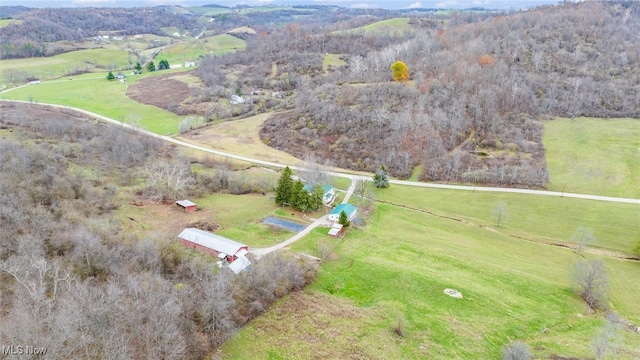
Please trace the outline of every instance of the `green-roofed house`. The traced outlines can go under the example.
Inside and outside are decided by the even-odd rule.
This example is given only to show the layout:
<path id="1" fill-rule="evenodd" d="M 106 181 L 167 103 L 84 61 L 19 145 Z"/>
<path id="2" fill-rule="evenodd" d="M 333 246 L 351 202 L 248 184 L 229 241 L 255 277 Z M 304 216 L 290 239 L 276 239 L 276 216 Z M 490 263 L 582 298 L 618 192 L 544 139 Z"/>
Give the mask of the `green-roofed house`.
<path id="1" fill-rule="evenodd" d="M 357 213 L 357 209 L 354 205 L 347 203 L 343 203 L 336 206 L 328 215 L 328 219 L 331 221 L 339 221 L 340 214 L 343 210 L 345 212 L 349 221 L 355 219 Z"/>
<path id="2" fill-rule="evenodd" d="M 322 185 L 323 193 L 323 203 L 324 205 L 328 205 L 332 203 L 335 199 L 336 195 L 335 190 L 332 185 Z M 310 184 L 306 184 L 305 183 L 304 188 L 309 194 L 312 194 L 315 188 L 315 185 L 313 188 Z"/>

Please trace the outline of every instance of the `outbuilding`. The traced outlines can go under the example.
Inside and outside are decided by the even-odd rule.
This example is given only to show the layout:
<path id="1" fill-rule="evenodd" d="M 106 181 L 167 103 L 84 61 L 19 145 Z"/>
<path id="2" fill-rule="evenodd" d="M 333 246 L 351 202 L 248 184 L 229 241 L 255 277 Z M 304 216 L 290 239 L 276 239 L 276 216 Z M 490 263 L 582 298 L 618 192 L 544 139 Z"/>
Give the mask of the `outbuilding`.
<path id="1" fill-rule="evenodd" d="M 244 257 L 248 252 L 248 246 L 237 242 L 212 233 L 195 228 L 185 228 L 178 236 L 182 245 L 217 257 L 230 263 L 235 261 L 240 257 Z"/>
<path id="2" fill-rule="evenodd" d="M 176 201 L 176 205 L 184 211 L 187 212 L 192 212 L 196 210 L 197 209 L 197 205 L 194 203 L 190 201 L 185 199 L 186 200 L 182 200 Z"/>
<path id="3" fill-rule="evenodd" d="M 344 230 L 344 226 L 338 223 L 334 223 L 331 229 L 329 230 L 328 235 L 332 237 L 338 237 L 343 231 Z"/>

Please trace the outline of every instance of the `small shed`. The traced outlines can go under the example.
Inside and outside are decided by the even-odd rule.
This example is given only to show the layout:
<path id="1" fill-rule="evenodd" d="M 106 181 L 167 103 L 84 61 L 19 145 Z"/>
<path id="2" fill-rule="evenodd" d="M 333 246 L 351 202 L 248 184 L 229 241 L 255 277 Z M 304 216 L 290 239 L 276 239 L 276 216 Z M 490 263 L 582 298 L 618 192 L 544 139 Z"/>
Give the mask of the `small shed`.
<path id="1" fill-rule="evenodd" d="M 197 208 L 197 204 L 185 199 L 186 200 L 182 200 L 176 201 L 176 205 L 184 211 L 187 212 L 192 212 L 196 210 Z"/>
<path id="2" fill-rule="evenodd" d="M 328 235 L 332 237 L 337 237 L 342 233 L 344 229 L 343 225 L 336 223 L 335 222 L 330 230 L 329 229 Z"/>
<path id="3" fill-rule="evenodd" d="M 178 236 L 182 245 L 217 257 L 230 263 L 236 260 L 240 257 L 244 257 L 248 252 L 248 246 L 223 237 L 212 233 L 195 228 L 185 228 Z"/>
<path id="4" fill-rule="evenodd" d="M 244 256 L 239 256 L 239 257 L 228 265 L 228 268 L 236 275 L 245 270 L 249 267 L 251 263 L 249 259 L 248 259 Z"/>
<path id="5" fill-rule="evenodd" d="M 339 220 L 340 214 L 343 210 L 345 212 L 349 221 L 352 221 L 355 217 L 357 213 L 357 209 L 354 205 L 347 203 L 343 203 L 336 206 L 328 215 L 328 219 L 335 222 Z"/>

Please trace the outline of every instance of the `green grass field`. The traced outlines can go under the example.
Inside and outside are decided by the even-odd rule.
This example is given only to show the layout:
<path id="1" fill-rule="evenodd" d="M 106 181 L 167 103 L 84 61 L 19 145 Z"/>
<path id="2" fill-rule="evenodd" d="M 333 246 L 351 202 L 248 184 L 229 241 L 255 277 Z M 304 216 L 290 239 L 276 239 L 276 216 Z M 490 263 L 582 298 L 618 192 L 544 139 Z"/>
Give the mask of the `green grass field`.
<path id="1" fill-rule="evenodd" d="M 21 24 L 22 22 L 22 20 L 12 19 L 0 19 L 0 28 L 7 26 L 10 24 Z"/>
<path id="2" fill-rule="evenodd" d="M 156 59 L 164 59 L 168 60 L 170 64 L 179 64 L 185 61 L 194 61 L 206 55 L 213 54 L 218 55 L 243 49 L 247 46 L 245 41 L 231 35 L 224 34 L 217 35 L 200 39 L 192 39 L 185 42 L 173 45 L 162 50 Z"/>
<path id="3" fill-rule="evenodd" d="M 633 198 L 640 199 L 640 119 L 606 119 L 578 118 L 572 121 L 568 119 L 558 119 L 544 123 L 543 143 L 546 149 L 547 164 L 551 180 L 550 190 Z"/>
<path id="4" fill-rule="evenodd" d="M 79 70 L 91 72 L 96 71 L 108 71 L 108 69 L 119 69 L 131 67 L 130 61 L 135 62 L 135 56 L 131 55 L 126 51 L 122 50 L 104 49 L 90 49 L 69 52 L 50 57 L 43 57 L 24 59 L 12 59 L 0 60 L 0 69 L 2 69 L 3 82 L 7 83 L 16 82 L 16 74 L 26 74 L 42 80 L 57 78 L 75 70 Z"/>
<path id="5" fill-rule="evenodd" d="M 232 11 L 228 8 L 204 7 L 198 6 L 197 6 L 193 6 L 195 7 L 189 7 L 188 10 L 198 15 L 210 15 L 208 16 L 218 15 L 231 12 Z"/>
<path id="6" fill-rule="evenodd" d="M 326 54 L 324 58 L 323 59 L 323 70 L 326 74 L 327 73 L 329 66 L 336 68 L 347 64 L 344 60 L 340 59 L 340 54 Z"/>
<path id="7" fill-rule="evenodd" d="M 129 84 L 116 81 L 106 81 L 106 72 L 93 74 L 97 78 L 76 78 L 72 81 L 64 80 L 45 82 L 35 85 L 29 85 L 6 92 L 1 95 L 3 99 L 8 99 L 57 104 L 80 108 L 122 121 L 135 124 L 139 122 L 139 126 L 150 131 L 162 134 L 174 134 L 178 132 L 178 124 L 183 118 L 172 113 L 153 106 L 143 104 L 133 101 L 125 95 L 126 88 Z M 128 77 L 128 82 L 134 82 L 139 78 L 156 75 L 156 73 L 146 73 L 137 77 Z M 167 70 L 158 73 L 167 73 L 172 70 Z"/>
<path id="8" fill-rule="evenodd" d="M 580 226 L 590 228 L 597 241 L 592 245 L 596 248 L 630 254 L 640 239 L 640 213 L 638 204 L 621 204 L 578 199 L 527 195 L 448 190 L 392 186 L 377 193 L 378 200 L 430 212 L 438 216 L 448 216 L 467 223 L 521 238 L 544 243 L 558 243 L 572 246 L 577 245 L 570 239 Z M 492 213 L 499 202 L 507 204 L 508 217 L 497 228 L 495 218 Z"/>
<path id="9" fill-rule="evenodd" d="M 224 359 L 275 358 L 292 359 L 325 358 L 409 359 L 418 358 L 441 359 L 499 359 L 502 346 L 515 339 L 527 342 L 537 358 L 547 358 L 554 354 L 583 358 L 592 356 L 591 341 L 602 325 L 602 314 L 592 314 L 572 290 L 570 279 L 572 264 L 581 257 L 568 249 L 517 239 L 508 231 L 491 231 L 472 224 L 381 203 L 365 229 L 350 229 L 346 238 L 337 245 L 337 259 L 324 262 L 318 281 L 305 291 L 280 302 L 263 316 L 255 320 L 223 347 Z M 640 285 L 637 281 L 640 264 L 621 260 L 605 259 L 612 286 L 612 307 L 629 321 L 640 322 L 640 309 L 637 304 Z M 633 359 L 640 356 L 640 343 L 632 332 L 625 332 L 618 359 Z M 301 242 L 293 246 L 293 250 L 313 253 L 325 235 L 318 229 Z M 451 192 L 424 193 L 424 203 L 442 204 L 459 200 Z M 392 329 L 399 317 L 406 319 L 405 336 L 400 338 Z M 442 292 L 447 288 L 456 289 L 464 295 L 462 299 L 451 298 Z M 465 199 L 487 206 L 497 199 Z M 566 220 L 559 212 L 548 223 L 562 223 Z M 625 220 L 612 218 L 602 219 L 619 225 Z M 458 216 L 454 211 L 437 209 L 452 217 Z M 510 230 L 527 233 L 526 229 L 514 229 L 515 223 Z M 592 203 L 592 208 L 597 208 L 603 203 Z M 517 200 L 530 202 L 531 198 Z"/>
<path id="10" fill-rule="evenodd" d="M 410 18 L 394 18 L 380 21 L 357 28 L 341 31 L 336 31 L 337 34 L 344 33 L 363 33 L 368 35 L 377 34 L 382 34 L 389 33 L 391 36 L 400 37 L 404 36 L 405 32 L 414 33 L 415 29 L 409 23 Z"/>

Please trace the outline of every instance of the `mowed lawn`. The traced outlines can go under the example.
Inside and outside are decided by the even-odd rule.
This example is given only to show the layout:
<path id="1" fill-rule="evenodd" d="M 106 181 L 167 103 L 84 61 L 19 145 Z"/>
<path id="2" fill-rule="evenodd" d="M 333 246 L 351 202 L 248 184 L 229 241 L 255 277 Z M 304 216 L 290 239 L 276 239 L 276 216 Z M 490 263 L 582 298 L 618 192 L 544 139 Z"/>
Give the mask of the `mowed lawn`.
<path id="1" fill-rule="evenodd" d="M 106 80 L 107 71 L 102 74 L 98 73 L 93 75 L 104 75 L 104 77 L 45 82 L 35 85 L 29 85 L 6 92 L 2 94 L 2 99 L 8 99 L 65 105 L 80 108 L 124 122 L 136 124 L 145 129 L 162 135 L 178 133 L 178 123 L 184 118 L 154 106 L 142 104 L 132 100 L 124 94 L 129 83 L 121 83 L 117 80 L 111 81 Z M 134 82 L 136 77 L 128 77 L 127 82 Z M 150 74 L 146 73 L 139 77 L 153 76 L 155 73 Z M 156 73 L 158 74 L 169 73 L 169 70 Z"/>
<path id="2" fill-rule="evenodd" d="M 379 204 L 365 229 L 350 229 L 346 238 L 338 244 L 335 257 L 324 263 L 317 282 L 304 291 L 281 301 L 249 325 L 223 347 L 223 358 L 324 359 L 364 358 L 369 359 L 498 359 L 504 345 L 515 339 L 527 342 L 537 358 L 549 358 L 552 354 L 592 359 L 591 342 L 603 325 L 602 314 L 592 314 L 574 292 L 570 281 L 573 263 L 582 257 L 567 249 L 514 238 L 507 233 L 388 204 Z M 612 286 L 611 305 L 622 316 L 635 323 L 640 322 L 640 310 L 637 299 L 640 294 L 640 283 L 634 281 L 640 273 L 640 263 L 621 260 L 604 259 Z M 627 330 L 623 334 L 618 359 L 635 359 L 640 357 L 640 345 L 635 334 Z M 295 248 L 313 250 L 321 239 L 321 231 L 316 231 Z M 447 287 L 460 291 L 464 298 L 456 299 L 443 294 Z M 405 320 L 403 338 L 393 330 L 399 319 Z M 437 201 L 457 201 L 448 193 L 443 193 Z M 565 220 L 559 216 L 549 222 Z"/>
<path id="3" fill-rule="evenodd" d="M 546 149 L 547 164 L 551 180 L 550 190 L 633 198 L 640 199 L 640 119 L 611 119 L 577 118 L 572 121 L 568 119 L 558 119 L 544 122 L 543 142 Z"/>

